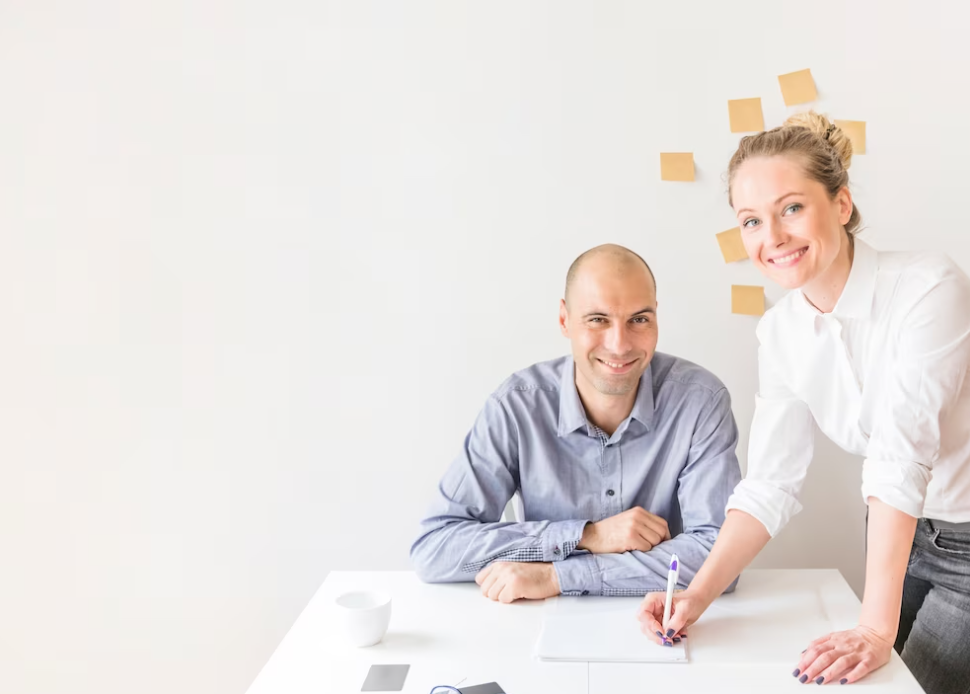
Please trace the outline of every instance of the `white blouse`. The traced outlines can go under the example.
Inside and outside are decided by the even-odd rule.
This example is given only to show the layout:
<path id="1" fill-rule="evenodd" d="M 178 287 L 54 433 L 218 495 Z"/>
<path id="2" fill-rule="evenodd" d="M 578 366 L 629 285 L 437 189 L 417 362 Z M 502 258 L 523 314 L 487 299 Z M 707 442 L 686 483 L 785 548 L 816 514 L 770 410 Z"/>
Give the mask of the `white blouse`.
<path id="1" fill-rule="evenodd" d="M 750 438 L 747 475 L 736 488 L 727 505 L 756 517 L 774 537 L 801 508 L 798 498 L 813 452 L 814 424 L 844 450 L 864 456 L 862 498 L 874 497 L 909 515 L 953 522 L 970 522 L 970 312 L 970 279 L 946 256 L 940 253 L 878 252 L 856 238 L 854 260 L 846 286 L 833 312 L 825 315 L 813 307 L 799 290 L 792 291 L 763 316 L 758 326 L 760 384 Z"/>

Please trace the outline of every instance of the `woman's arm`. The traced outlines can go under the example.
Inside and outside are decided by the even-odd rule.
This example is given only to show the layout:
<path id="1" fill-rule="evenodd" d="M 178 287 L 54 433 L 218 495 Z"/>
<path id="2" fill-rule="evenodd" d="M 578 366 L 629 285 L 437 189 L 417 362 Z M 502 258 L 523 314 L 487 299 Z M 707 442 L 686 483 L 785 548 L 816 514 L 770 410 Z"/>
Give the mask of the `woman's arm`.
<path id="1" fill-rule="evenodd" d="M 898 510 L 874 497 L 870 497 L 867 543 L 866 577 L 863 602 L 859 623 L 873 630 L 890 644 L 894 643 L 897 635 L 901 606 L 903 585 L 916 527 L 917 519 Z"/>
<path id="2" fill-rule="evenodd" d="M 670 621 L 666 626 L 662 624 L 665 596 L 663 592 L 647 593 L 638 613 L 642 632 L 655 641 L 661 641 L 681 634 L 700 617 L 707 608 L 739 575 L 768 542 L 770 536 L 763 523 L 744 511 L 729 510 L 710 554 L 686 590 L 674 595 Z"/>

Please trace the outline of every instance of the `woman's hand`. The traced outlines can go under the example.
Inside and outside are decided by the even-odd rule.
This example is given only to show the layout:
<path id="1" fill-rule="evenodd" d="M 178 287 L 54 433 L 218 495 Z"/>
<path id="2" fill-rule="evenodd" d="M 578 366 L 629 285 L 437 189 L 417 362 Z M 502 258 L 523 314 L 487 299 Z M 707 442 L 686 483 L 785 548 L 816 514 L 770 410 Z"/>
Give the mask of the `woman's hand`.
<path id="1" fill-rule="evenodd" d="M 812 642 L 803 654 L 793 675 L 803 683 L 812 682 L 823 684 L 837 681 L 843 684 L 853 683 L 887 663 L 890 659 L 893 642 L 869 627 L 860 625 L 853 629 L 829 634 Z"/>
<path id="2" fill-rule="evenodd" d="M 645 595 L 637 614 L 642 632 L 658 644 L 669 645 L 687 636 L 687 628 L 695 623 L 711 602 L 691 593 L 690 589 L 673 594 L 671 612 L 666 632 L 664 632 L 662 622 L 666 596 L 665 592 L 653 592 Z"/>

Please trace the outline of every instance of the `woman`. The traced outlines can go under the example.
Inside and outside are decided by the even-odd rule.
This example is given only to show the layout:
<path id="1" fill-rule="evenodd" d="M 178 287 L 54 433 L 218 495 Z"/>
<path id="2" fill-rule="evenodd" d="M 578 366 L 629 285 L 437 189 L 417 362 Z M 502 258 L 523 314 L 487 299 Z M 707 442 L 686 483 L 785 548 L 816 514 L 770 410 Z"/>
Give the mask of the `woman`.
<path id="1" fill-rule="evenodd" d="M 927 694 L 970 692 L 970 332 L 970 279 L 944 255 L 936 253 L 881 253 L 853 237 L 862 221 L 847 185 L 852 146 L 846 135 L 822 116 L 810 113 L 792 117 L 780 128 L 743 138 L 729 165 L 729 193 L 750 259 L 766 277 L 791 290 L 759 323 L 759 390 L 750 438 L 748 473 L 728 502 L 726 520 L 709 558 L 686 590 L 676 595 L 666 636 L 660 636 L 664 595 L 647 594 L 640 611 L 641 629 L 657 641 L 682 634 L 800 508 L 798 497 L 812 454 L 813 424 L 849 452 L 864 455 L 862 494 L 869 505 L 865 594 L 857 628 L 824 636 L 811 643 L 792 673 L 801 681 L 853 683 L 887 662 L 894 645 Z"/>

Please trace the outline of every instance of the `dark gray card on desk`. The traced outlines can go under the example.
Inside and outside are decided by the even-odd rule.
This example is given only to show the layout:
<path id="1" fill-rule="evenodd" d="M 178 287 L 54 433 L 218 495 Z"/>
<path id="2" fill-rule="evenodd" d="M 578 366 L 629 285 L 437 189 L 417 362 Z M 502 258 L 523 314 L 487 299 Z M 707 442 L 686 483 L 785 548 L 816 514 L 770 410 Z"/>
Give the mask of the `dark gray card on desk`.
<path id="1" fill-rule="evenodd" d="M 495 682 L 459 688 L 462 694 L 505 694 L 503 689 Z"/>
<path id="2" fill-rule="evenodd" d="M 393 664 L 395 665 L 372 665 L 364 682 L 361 689 L 362 692 L 384 692 L 399 691 L 403 689 L 410 665 Z"/>

